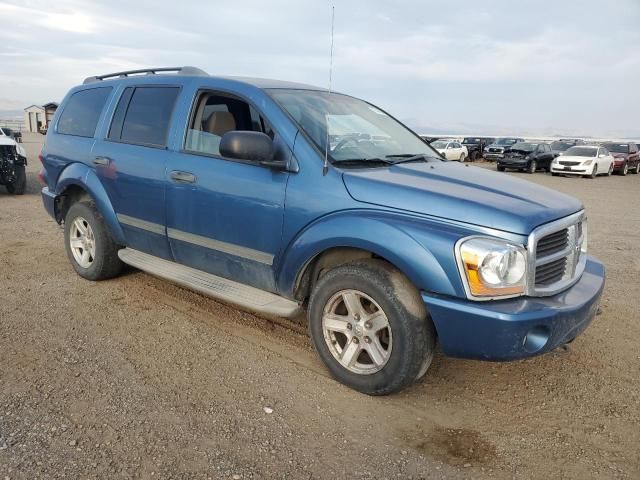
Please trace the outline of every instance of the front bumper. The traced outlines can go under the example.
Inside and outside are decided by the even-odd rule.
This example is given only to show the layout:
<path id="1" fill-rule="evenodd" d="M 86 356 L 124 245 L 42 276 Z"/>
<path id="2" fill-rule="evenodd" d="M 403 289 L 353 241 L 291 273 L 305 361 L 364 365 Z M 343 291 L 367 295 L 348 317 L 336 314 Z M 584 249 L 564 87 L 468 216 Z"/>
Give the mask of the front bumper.
<path id="1" fill-rule="evenodd" d="M 494 153 L 486 152 L 485 150 L 484 157 L 487 160 L 496 160 L 504 158 L 504 153 Z"/>
<path id="2" fill-rule="evenodd" d="M 588 257 L 584 273 L 578 282 L 565 291 L 551 297 L 522 297 L 497 301 L 477 302 L 422 293 L 422 298 L 434 322 L 442 350 L 448 356 L 497 361 L 514 360 L 548 352 L 572 340 L 584 331 L 596 315 L 605 280 L 604 266 L 592 257 Z"/>
<path id="3" fill-rule="evenodd" d="M 590 174 L 593 168 L 593 165 L 585 166 L 581 165 L 575 166 L 567 166 L 552 164 L 550 168 L 552 173 L 556 173 L 572 175 L 585 175 Z"/>
<path id="4" fill-rule="evenodd" d="M 502 157 L 504 158 L 498 159 L 497 165 L 508 168 L 517 169 L 526 169 L 530 161 L 522 159 L 513 159 L 506 157 Z"/>

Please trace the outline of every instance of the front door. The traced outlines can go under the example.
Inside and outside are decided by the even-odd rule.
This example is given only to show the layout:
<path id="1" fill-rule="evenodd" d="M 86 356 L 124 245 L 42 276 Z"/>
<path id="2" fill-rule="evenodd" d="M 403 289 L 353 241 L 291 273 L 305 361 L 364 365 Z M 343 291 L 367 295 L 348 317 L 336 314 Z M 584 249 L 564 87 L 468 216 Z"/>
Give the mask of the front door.
<path id="1" fill-rule="evenodd" d="M 167 234 L 174 258 L 179 263 L 268 291 L 276 291 L 272 261 L 279 252 L 283 225 L 285 190 L 289 173 L 269 169 L 256 163 L 228 159 L 221 156 L 219 150 L 220 139 L 227 132 L 233 130 L 261 131 L 270 135 L 279 147 L 279 155 L 291 154 L 252 106 L 238 97 L 211 91 L 201 91 L 196 94 L 182 151 L 171 153 L 167 164 L 166 175 Z"/>

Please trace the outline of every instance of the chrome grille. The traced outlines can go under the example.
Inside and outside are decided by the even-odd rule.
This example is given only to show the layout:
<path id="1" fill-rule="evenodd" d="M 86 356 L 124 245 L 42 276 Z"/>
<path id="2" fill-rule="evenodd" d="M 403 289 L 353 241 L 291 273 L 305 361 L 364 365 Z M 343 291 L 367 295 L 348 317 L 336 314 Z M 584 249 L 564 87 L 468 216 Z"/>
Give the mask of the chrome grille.
<path id="1" fill-rule="evenodd" d="M 548 235 L 539 240 L 538 243 L 536 253 L 538 258 L 549 256 L 565 249 L 568 241 L 568 229 L 566 228 L 554 233 Z"/>
<path id="2" fill-rule="evenodd" d="M 566 270 L 567 258 L 563 257 L 561 258 L 546 264 L 536 267 L 535 285 L 547 286 L 552 284 L 561 280 L 565 274 Z"/>
<path id="3" fill-rule="evenodd" d="M 527 294 L 534 296 L 546 296 L 555 294 L 573 284 L 582 274 L 586 261 L 586 255 L 581 254 L 582 244 L 584 240 L 583 224 L 585 220 L 583 211 L 539 227 L 533 231 L 529 237 L 527 248 L 529 252 L 528 279 L 528 289 Z"/>

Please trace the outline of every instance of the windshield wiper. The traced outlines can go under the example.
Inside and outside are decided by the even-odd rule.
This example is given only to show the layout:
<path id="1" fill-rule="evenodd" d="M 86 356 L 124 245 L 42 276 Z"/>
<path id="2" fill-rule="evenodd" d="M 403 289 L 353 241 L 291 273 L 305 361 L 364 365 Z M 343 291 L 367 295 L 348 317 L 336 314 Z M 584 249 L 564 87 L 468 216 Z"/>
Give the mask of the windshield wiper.
<path id="1" fill-rule="evenodd" d="M 396 162 L 382 158 L 373 157 L 371 158 L 363 158 L 343 159 L 333 160 L 332 164 L 337 165 L 352 165 L 356 166 L 361 165 L 366 165 L 370 166 L 377 165 L 392 165 Z"/>
<path id="2" fill-rule="evenodd" d="M 387 155 L 388 158 L 401 158 L 393 162 L 393 164 L 397 164 L 406 163 L 412 162 L 423 161 L 428 163 L 434 161 L 442 161 L 442 159 L 438 158 L 425 154 L 398 154 L 394 155 Z"/>

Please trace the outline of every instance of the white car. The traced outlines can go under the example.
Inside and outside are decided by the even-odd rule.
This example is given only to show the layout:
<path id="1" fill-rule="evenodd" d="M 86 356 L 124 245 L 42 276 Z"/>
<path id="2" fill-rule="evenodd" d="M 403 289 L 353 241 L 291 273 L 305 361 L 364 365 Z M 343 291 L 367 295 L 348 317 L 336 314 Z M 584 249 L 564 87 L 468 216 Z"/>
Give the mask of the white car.
<path id="1" fill-rule="evenodd" d="M 464 162 L 468 156 L 468 152 L 467 148 L 457 141 L 451 140 L 438 140 L 431 143 L 430 146 L 436 150 L 448 160 L 457 160 L 461 162 Z"/>
<path id="2" fill-rule="evenodd" d="M 552 175 L 557 176 L 561 174 L 578 175 L 586 177 L 594 178 L 598 175 L 604 174 L 609 175 L 613 174 L 614 164 L 614 159 L 607 149 L 601 146 L 595 146 L 581 145 L 571 147 L 564 152 L 563 155 L 554 159 L 551 165 L 551 169 Z"/>

